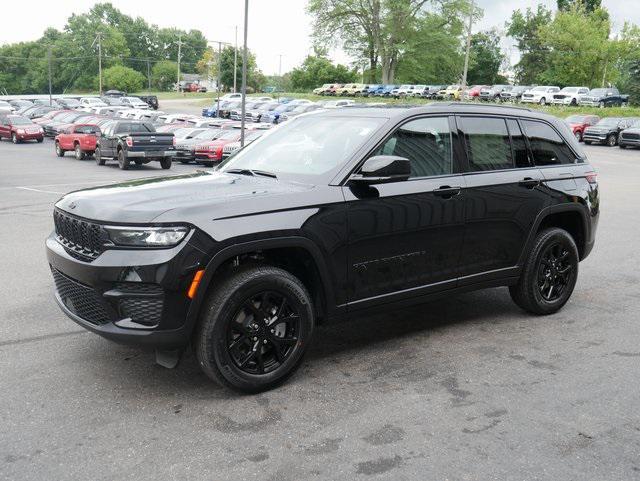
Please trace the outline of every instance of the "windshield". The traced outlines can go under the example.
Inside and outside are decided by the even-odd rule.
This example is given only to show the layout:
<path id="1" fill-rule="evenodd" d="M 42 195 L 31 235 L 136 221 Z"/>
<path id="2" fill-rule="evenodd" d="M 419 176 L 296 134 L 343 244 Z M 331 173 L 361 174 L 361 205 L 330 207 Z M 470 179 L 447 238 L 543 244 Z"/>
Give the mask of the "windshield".
<path id="1" fill-rule="evenodd" d="M 595 89 L 591 91 L 591 94 L 595 96 L 602 96 L 606 95 L 607 91 L 606 89 Z"/>
<path id="2" fill-rule="evenodd" d="M 252 143 L 222 166 L 220 170 L 237 169 L 261 170 L 275 173 L 279 177 L 288 177 L 318 180 L 317 176 L 327 173 L 343 164 L 387 119 L 379 118 L 329 116 L 331 117 L 303 116 L 289 122 Z"/>
<path id="3" fill-rule="evenodd" d="M 193 138 L 195 139 L 206 140 L 210 140 L 216 137 L 221 131 L 221 129 L 209 129 L 211 130 L 206 130 L 200 133 Z"/>
<path id="4" fill-rule="evenodd" d="M 11 125 L 29 125 L 34 123 L 29 119 L 25 117 L 9 117 Z"/>
<path id="5" fill-rule="evenodd" d="M 600 120 L 597 124 L 597 125 L 602 126 L 615 126 L 622 120 L 619 118 L 615 118 L 611 117 L 613 118 L 605 118 Z"/>
<path id="6" fill-rule="evenodd" d="M 566 121 L 569 123 L 577 123 L 575 124 L 584 123 L 586 120 L 586 116 L 577 115 L 573 115 L 566 118 Z"/>
<path id="7" fill-rule="evenodd" d="M 578 89 L 575 87 L 566 87 L 561 90 L 561 92 L 571 93 L 576 92 L 577 92 Z"/>

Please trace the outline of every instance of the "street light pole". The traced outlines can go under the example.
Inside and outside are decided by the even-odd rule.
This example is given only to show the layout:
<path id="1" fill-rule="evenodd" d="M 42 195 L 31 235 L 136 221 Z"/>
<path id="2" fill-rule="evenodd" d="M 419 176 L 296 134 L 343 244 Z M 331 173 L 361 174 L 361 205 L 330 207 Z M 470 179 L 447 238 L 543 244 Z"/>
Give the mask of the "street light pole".
<path id="1" fill-rule="evenodd" d="M 217 105 L 216 116 L 218 116 L 219 118 L 220 112 L 220 106 L 221 74 L 221 42 L 218 42 L 218 59 L 217 86 L 216 91 L 217 89 Z"/>
<path id="2" fill-rule="evenodd" d="M 235 38 L 234 59 L 234 69 L 233 92 L 236 93 L 237 91 L 237 52 L 238 48 L 237 39 L 237 24 L 235 27 Z"/>
<path id="3" fill-rule="evenodd" d="M 470 51 L 472 31 L 473 20 L 474 6 L 474 0 L 471 0 L 471 3 L 469 17 L 467 37 L 466 44 L 466 48 L 464 66 L 463 75 L 461 89 L 461 96 L 464 96 L 465 89 L 466 89 L 468 70 Z M 464 100 L 464 98 L 461 99 Z"/>
<path id="4" fill-rule="evenodd" d="M 48 50 L 48 80 L 49 96 L 50 106 L 52 106 L 52 49 L 51 45 L 49 45 Z"/>
<path id="5" fill-rule="evenodd" d="M 248 14 L 249 0 L 245 0 L 244 25 L 244 42 L 243 51 L 242 74 L 242 85 L 241 130 L 240 142 L 241 148 L 244 146 L 245 136 L 245 120 L 246 106 L 247 62 L 247 44 L 248 22 Z"/>

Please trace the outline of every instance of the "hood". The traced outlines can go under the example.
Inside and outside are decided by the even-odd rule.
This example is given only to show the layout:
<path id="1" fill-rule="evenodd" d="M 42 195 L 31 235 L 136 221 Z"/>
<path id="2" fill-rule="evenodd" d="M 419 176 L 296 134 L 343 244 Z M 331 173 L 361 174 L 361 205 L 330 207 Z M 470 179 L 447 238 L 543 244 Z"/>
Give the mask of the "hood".
<path id="1" fill-rule="evenodd" d="M 56 203 L 56 207 L 77 216 L 97 221 L 116 223 L 147 223 L 158 221 L 158 217 L 162 215 L 162 222 L 188 222 L 197 214 L 213 219 L 226 216 L 254 213 L 266 204 L 273 206 L 275 202 L 264 202 L 266 197 L 282 197 L 282 208 L 286 208 L 292 194 L 308 190 L 314 187 L 267 178 L 212 172 L 199 171 L 191 174 L 141 179 L 129 182 L 98 187 L 72 192 L 64 196 Z"/>

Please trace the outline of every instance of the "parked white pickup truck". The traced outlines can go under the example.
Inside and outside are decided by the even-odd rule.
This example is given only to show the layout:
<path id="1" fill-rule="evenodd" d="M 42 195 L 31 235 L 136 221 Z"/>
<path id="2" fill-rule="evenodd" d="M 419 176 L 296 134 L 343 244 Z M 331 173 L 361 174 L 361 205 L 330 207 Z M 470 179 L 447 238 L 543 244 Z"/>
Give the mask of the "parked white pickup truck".
<path id="1" fill-rule="evenodd" d="M 589 87 L 565 87 L 557 93 L 553 95 L 551 102 L 552 104 L 561 105 L 570 105 L 577 106 L 582 98 L 589 93 Z"/>
<path id="2" fill-rule="evenodd" d="M 556 86 L 537 86 L 526 92 L 522 95 L 521 99 L 521 103 L 537 103 L 543 105 L 549 103 L 552 99 L 554 94 L 558 93 L 560 90 L 560 88 Z"/>

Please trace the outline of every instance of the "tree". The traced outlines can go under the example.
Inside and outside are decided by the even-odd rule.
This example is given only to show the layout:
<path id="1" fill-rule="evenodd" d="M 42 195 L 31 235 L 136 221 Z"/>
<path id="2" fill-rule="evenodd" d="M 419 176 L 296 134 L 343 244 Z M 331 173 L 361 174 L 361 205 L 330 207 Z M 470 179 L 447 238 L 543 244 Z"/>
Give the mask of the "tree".
<path id="1" fill-rule="evenodd" d="M 471 40 L 470 61 L 468 73 L 468 84 L 484 84 L 491 85 L 503 82 L 505 79 L 499 73 L 500 68 L 504 60 L 504 55 L 501 50 L 500 45 L 500 38 L 498 34 L 495 30 L 491 30 L 484 32 L 478 32 L 473 35 Z"/>
<path id="2" fill-rule="evenodd" d="M 461 31 L 461 19 L 468 14 L 470 6 L 469 0 L 309 0 L 308 11 L 314 19 L 314 38 L 317 43 L 339 45 L 358 59 L 356 64 L 361 65 L 363 59 L 369 60 L 369 72 L 377 72 L 379 64 L 383 83 L 393 83 L 401 58 L 411 59 L 410 45 L 415 44 L 417 32 L 421 30 L 421 20 L 430 15 L 437 15 L 443 21 L 436 25 L 439 31 L 455 26 Z"/>
<path id="3" fill-rule="evenodd" d="M 576 4 L 565 10 L 558 11 L 553 21 L 546 25 L 540 27 L 539 34 L 540 39 L 545 45 L 548 52 L 546 56 L 546 68 L 540 73 L 539 78 L 545 83 L 551 83 L 563 86 L 572 85 L 599 86 L 617 57 L 618 45 L 609 39 L 610 29 L 610 22 L 608 14 L 599 10 L 589 12 L 581 4 Z"/>
<path id="4" fill-rule="evenodd" d="M 596 10 L 601 8 L 602 0 L 557 0 L 557 4 L 558 10 L 563 11 L 569 11 L 573 8 L 581 6 L 588 12 L 592 12 Z"/>
<path id="5" fill-rule="evenodd" d="M 307 91 L 326 83 L 349 83 L 357 80 L 357 73 L 349 70 L 346 66 L 332 64 L 330 60 L 323 56 L 310 55 L 306 57 L 301 66 L 292 70 L 290 77 L 291 87 L 294 91 Z"/>
<path id="6" fill-rule="evenodd" d="M 529 85 L 537 83 L 539 74 L 545 70 L 548 51 L 543 41 L 540 37 L 540 28 L 550 23 L 553 17 L 552 12 L 540 3 L 535 11 L 528 7 L 525 13 L 519 10 L 514 11 L 510 21 L 506 23 L 507 30 L 507 34 L 515 39 L 521 55 L 520 60 L 515 67 L 518 82 L 525 85 Z"/>
<path id="7" fill-rule="evenodd" d="M 221 52 L 220 58 L 218 58 L 218 50 L 209 48 L 204 53 L 202 57 L 197 63 L 196 70 L 201 74 L 217 80 L 218 70 L 218 62 L 220 65 L 220 80 L 223 88 L 229 90 L 233 87 L 234 73 L 234 63 L 236 63 L 236 81 L 238 91 L 242 81 L 242 67 L 243 61 L 242 54 L 242 50 L 238 48 L 237 59 L 237 63 L 235 57 L 235 48 L 230 46 L 225 46 Z M 247 85 L 255 91 L 259 90 L 264 84 L 266 80 L 264 76 L 257 67 L 255 54 L 248 50 L 247 59 Z"/>
<path id="8" fill-rule="evenodd" d="M 164 60 L 159 62 L 158 62 L 153 66 L 151 78 L 153 87 L 161 91 L 171 90 L 173 86 L 177 81 L 177 63 L 169 60 Z"/>
<path id="9" fill-rule="evenodd" d="M 120 90 L 126 92 L 136 92 L 141 90 L 145 82 L 145 77 L 140 72 L 128 67 L 115 65 L 103 71 L 103 84 L 105 89 L 111 89 Z"/>

